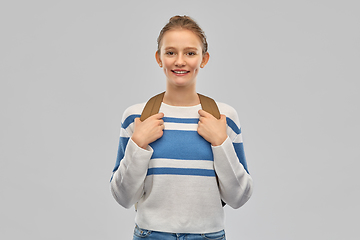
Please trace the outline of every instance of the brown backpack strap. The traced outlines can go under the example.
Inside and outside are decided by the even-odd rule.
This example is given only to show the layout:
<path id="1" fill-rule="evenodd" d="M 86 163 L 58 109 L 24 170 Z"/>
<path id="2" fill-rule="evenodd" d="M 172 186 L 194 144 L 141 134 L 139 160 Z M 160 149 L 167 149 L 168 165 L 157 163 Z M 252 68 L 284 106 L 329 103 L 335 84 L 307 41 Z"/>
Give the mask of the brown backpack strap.
<path id="1" fill-rule="evenodd" d="M 142 121 L 146 120 L 149 117 L 153 115 L 158 113 L 164 96 L 165 92 L 156 95 L 150 99 L 149 100 L 146 104 L 142 112 L 140 119 Z"/>
<path id="2" fill-rule="evenodd" d="M 146 104 L 142 112 L 140 119 L 142 121 L 146 120 L 149 117 L 153 115 L 158 113 L 162 102 L 164 97 L 165 92 L 163 92 L 151 98 Z M 199 94 L 198 94 L 202 108 L 205 111 L 213 115 L 215 118 L 220 119 L 220 113 L 216 103 L 213 99 L 203 95 Z"/>
<path id="3" fill-rule="evenodd" d="M 220 119 L 220 113 L 216 103 L 213 99 L 203 95 L 199 94 L 198 94 L 202 108 L 205 111 L 213 115 L 215 118 Z"/>

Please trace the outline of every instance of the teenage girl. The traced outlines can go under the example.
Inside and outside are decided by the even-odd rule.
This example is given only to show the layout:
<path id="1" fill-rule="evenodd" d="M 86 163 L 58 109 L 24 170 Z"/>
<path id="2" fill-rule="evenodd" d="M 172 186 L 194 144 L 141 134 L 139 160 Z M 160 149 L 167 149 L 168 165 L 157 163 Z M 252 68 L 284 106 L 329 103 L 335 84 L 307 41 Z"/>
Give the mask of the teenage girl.
<path id="1" fill-rule="evenodd" d="M 137 210 L 135 222 L 134 239 L 186 239 L 190 240 L 203 239 L 225 239 L 223 202 L 234 208 L 238 208 L 247 202 L 252 193 L 252 179 L 248 172 L 243 148 L 241 132 L 237 112 L 227 104 L 217 103 L 221 116 L 220 120 L 202 109 L 196 89 L 196 81 L 199 70 L 205 67 L 209 59 L 205 34 L 195 21 L 187 16 L 173 16 L 162 30 L 158 38 L 158 49 L 155 54 L 156 61 L 163 70 L 166 78 L 166 91 L 158 114 L 152 116 L 141 122 L 139 118 L 145 103 L 134 105 L 128 108 L 123 114 L 117 160 L 111 180 L 111 191 L 117 202 L 127 209 L 136 204 Z"/>

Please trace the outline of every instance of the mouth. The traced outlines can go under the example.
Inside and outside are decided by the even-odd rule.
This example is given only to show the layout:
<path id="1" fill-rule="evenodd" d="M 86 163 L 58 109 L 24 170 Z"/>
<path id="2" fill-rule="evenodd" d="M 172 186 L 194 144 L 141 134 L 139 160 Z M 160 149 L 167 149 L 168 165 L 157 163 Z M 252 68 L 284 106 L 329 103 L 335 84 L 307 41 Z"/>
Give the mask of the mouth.
<path id="1" fill-rule="evenodd" d="M 181 75 L 189 73 L 191 71 L 181 70 L 171 70 L 172 72 L 178 75 Z"/>

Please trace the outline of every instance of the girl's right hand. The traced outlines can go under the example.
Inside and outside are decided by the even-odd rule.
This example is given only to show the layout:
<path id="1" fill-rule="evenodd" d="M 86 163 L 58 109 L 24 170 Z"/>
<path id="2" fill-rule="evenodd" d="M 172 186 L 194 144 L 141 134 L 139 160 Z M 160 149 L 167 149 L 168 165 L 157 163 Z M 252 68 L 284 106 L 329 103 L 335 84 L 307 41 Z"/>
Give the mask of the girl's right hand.
<path id="1" fill-rule="evenodd" d="M 133 134 L 131 138 L 138 146 L 144 149 L 146 149 L 148 145 L 149 144 L 153 142 L 162 137 L 164 128 L 164 123 L 163 119 L 164 115 L 163 113 L 159 113 L 154 115 L 153 115 L 148 118 L 142 122 L 141 123 L 140 118 L 135 118 L 134 125 L 134 130 Z"/>

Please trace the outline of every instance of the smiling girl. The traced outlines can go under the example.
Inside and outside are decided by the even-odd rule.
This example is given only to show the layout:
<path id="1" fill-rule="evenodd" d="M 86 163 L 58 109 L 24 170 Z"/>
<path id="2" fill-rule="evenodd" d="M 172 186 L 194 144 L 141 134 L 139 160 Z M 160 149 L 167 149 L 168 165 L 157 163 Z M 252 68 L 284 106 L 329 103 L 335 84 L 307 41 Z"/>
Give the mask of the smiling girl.
<path id="1" fill-rule="evenodd" d="M 127 209 L 137 203 L 136 223 L 133 239 L 225 239 L 224 224 L 224 213 L 222 202 L 234 208 L 238 208 L 245 204 L 252 194 L 252 179 L 248 172 L 243 147 L 240 126 L 236 111 L 227 104 L 217 102 L 221 115 L 220 119 L 201 109 L 200 99 L 196 91 L 196 81 L 199 70 L 207 65 L 209 58 L 205 34 L 195 21 L 187 16 L 173 16 L 161 31 L 158 38 L 158 49 L 155 54 L 156 61 L 163 70 L 166 78 L 166 90 L 158 113 L 141 122 L 139 117 L 146 103 L 133 105 L 124 112 L 121 128 L 118 155 L 111 182 L 111 191 L 117 202 Z"/>

